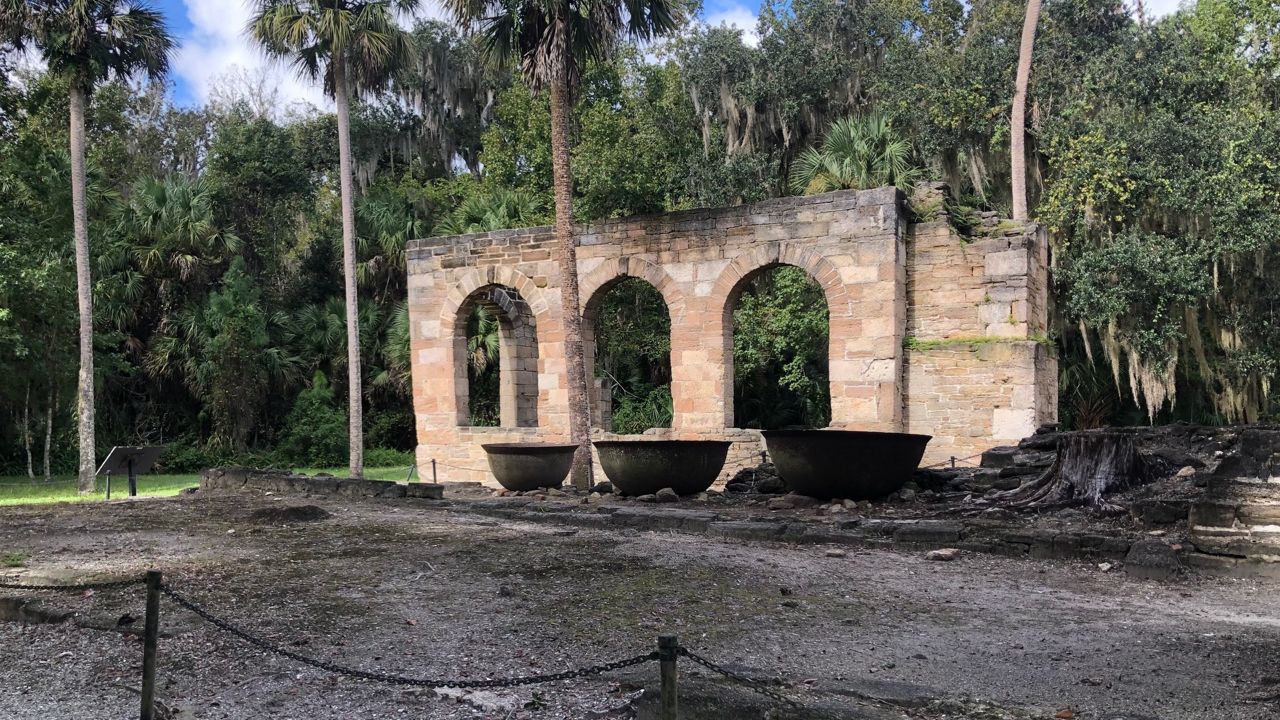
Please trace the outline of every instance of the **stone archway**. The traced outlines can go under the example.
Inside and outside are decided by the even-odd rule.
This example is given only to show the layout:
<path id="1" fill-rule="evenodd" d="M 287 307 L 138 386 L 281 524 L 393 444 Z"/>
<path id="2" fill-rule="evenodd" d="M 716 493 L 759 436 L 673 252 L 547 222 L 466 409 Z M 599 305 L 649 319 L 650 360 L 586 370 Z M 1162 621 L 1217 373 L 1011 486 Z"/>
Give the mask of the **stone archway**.
<path id="1" fill-rule="evenodd" d="M 538 329 L 542 317 L 547 315 L 547 304 L 532 279 L 512 268 L 488 267 L 463 274 L 450 289 L 440 312 L 436 347 L 443 345 L 449 352 L 439 359 L 442 366 L 450 368 L 448 388 L 439 387 L 432 392 L 447 392 L 451 401 L 445 409 L 456 427 L 470 427 L 470 391 L 468 377 L 467 319 L 474 308 L 482 307 L 497 319 L 499 327 L 499 382 L 500 428 L 534 428 L 540 425 L 540 361 L 542 354 Z"/>
<path id="2" fill-rule="evenodd" d="M 536 427 L 538 423 L 538 345 L 536 325 L 532 311 L 515 289 L 504 285 L 493 284 L 484 286 L 471 293 L 458 308 L 453 333 L 456 404 L 458 411 L 457 424 L 461 427 L 476 426 L 473 414 L 475 400 L 468 370 L 472 354 L 467 333 L 469 316 L 477 309 L 482 309 L 497 321 L 498 343 L 498 377 L 499 427 Z"/>
<path id="3" fill-rule="evenodd" d="M 612 391 L 608 379 L 597 376 L 595 371 L 598 357 L 596 323 L 601 307 L 609 293 L 622 283 L 630 281 L 646 283 L 660 295 L 665 305 L 670 326 L 674 327 L 684 319 L 686 303 L 683 293 L 670 276 L 661 268 L 642 259 L 622 257 L 602 262 L 580 280 L 583 314 L 584 356 L 593 382 L 589 386 L 592 428 L 613 431 L 612 412 Z"/>
<path id="4" fill-rule="evenodd" d="M 726 266 L 717 279 L 711 297 L 719 312 L 716 318 L 721 362 L 721 409 L 724 427 L 735 427 L 733 337 L 734 326 L 733 315 L 743 290 L 752 279 L 775 268 L 787 266 L 797 267 L 822 288 L 828 311 L 828 381 L 833 425 L 848 423 L 849 406 L 843 402 L 837 415 L 837 397 L 847 392 L 845 368 L 836 362 L 845 358 L 846 340 L 861 331 L 849 301 L 849 293 L 836 266 L 824 256 L 787 243 L 776 242 L 768 244 L 736 258 Z"/>
<path id="5" fill-rule="evenodd" d="M 670 437 L 731 438 L 744 449 L 740 457 L 732 452 L 725 473 L 759 458 L 759 435 L 732 428 L 732 307 L 743 282 L 762 269 L 779 265 L 798 266 L 822 286 L 829 310 L 828 364 L 832 427 L 932 434 L 926 462 L 972 454 L 1019 438 L 1055 417 L 1056 370 L 1051 352 L 1039 341 L 1047 332 L 1048 258 L 1043 230 L 1033 225 L 963 238 L 944 220 L 914 223 L 899 189 L 881 188 L 769 200 L 749 205 L 608 220 L 576 228 L 578 272 L 584 311 L 598 292 L 622 278 L 638 277 L 652 284 L 665 299 L 671 319 L 671 390 L 674 408 Z M 481 443 L 521 441 L 565 442 L 569 413 L 561 296 L 563 281 L 550 226 L 413 240 L 407 246 L 415 411 L 422 468 L 433 458 L 471 469 L 459 479 L 488 480 Z M 516 372 L 536 381 L 536 422 L 525 411 L 507 427 L 468 427 L 457 424 L 467 396 L 457 375 L 462 353 L 456 345 L 459 312 L 473 294 L 489 286 L 505 286 L 527 306 L 537 361 L 524 360 Z M 921 191 L 941 199 L 947 189 L 932 186 Z M 485 301 L 502 310 L 503 298 L 490 294 Z"/>

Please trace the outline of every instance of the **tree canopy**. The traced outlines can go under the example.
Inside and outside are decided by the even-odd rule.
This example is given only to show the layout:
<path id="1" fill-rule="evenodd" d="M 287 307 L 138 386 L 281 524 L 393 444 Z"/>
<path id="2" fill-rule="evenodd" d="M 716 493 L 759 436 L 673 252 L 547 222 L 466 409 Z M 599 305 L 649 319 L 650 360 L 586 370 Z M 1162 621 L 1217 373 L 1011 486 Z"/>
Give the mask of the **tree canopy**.
<path id="1" fill-rule="evenodd" d="M 1221 422 L 1275 418 L 1280 326 L 1276 227 L 1280 227 L 1280 10 L 1265 0 L 1200 0 L 1169 16 L 1141 23 L 1111 0 L 1045 0 L 1028 94 L 1028 190 L 1031 218 L 1048 226 L 1054 265 L 1054 340 L 1062 368 L 1062 417 L 1070 425 L 1181 419 Z M 341 428 L 348 358 L 341 290 L 341 223 L 335 117 L 317 109 L 285 114 L 247 87 L 224 87 L 207 106 L 175 107 L 160 84 L 129 85 L 108 77 L 91 96 L 86 116 L 87 198 L 93 256 L 100 445 L 176 441 L 190 458 L 281 449 L 332 446 L 332 438 L 301 438 L 298 423 Z M 570 127 L 574 219 L 578 221 L 749 202 L 811 188 L 808 166 L 832 169 L 814 189 L 896 182 L 898 176 L 948 182 L 957 208 L 1010 211 L 1009 127 L 1023 3 L 1010 1 L 806 0 L 764 6 L 752 45 L 734 28 L 686 25 L 669 41 L 620 44 L 581 65 Z M 406 35 L 405 58 L 377 94 L 352 99 L 351 110 L 359 335 L 369 447 L 412 448 L 403 245 L 416 236 L 549 222 L 554 205 L 549 99 L 533 91 L 537 77 L 487 64 L 482 38 L 440 22 L 421 22 Z M 70 468 L 76 335 L 66 128 L 68 76 L 45 69 L 18 68 L 0 55 L 0 466 L 25 466 L 24 437 L 38 443 L 50 409 L 55 468 Z M 822 424 L 821 307 L 800 278 L 783 273 L 756 281 L 739 305 L 740 326 L 770 330 L 734 341 L 738 400 L 787 387 L 786 417 L 756 419 L 761 424 Z M 624 292 L 605 315 L 619 323 L 598 361 L 618 379 L 615 406 L 635 396 L 660 411 L 665 383 L 660 306 Z M 869 163 L 840 180 L 841 132 L 871 116 L 893 132 L 893 178 Z"/>

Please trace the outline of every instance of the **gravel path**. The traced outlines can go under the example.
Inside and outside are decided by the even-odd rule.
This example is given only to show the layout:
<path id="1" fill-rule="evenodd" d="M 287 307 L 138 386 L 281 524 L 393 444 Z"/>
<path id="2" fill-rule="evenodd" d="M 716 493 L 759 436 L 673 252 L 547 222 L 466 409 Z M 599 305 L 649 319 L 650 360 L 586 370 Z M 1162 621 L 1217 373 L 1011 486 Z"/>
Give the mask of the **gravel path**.
<path id="1" fill-rule="evenodd" d="M 969 555 L 948 564 L 888 550 L 853 551 L 829 558 L 824 547 L 728 543 L 672 533 L 579 530 L 496 521 L 403 501 L 345 503 L 242 495 L 0 509 L 0 551 L 28 554 L 25 569 L 1 572 L 31 583 L 133 575 L 157 566 L 173 586 L 222 616 L 299 652 L 359 667 L 419 676 L 476 678 L 553 672 L 650 651 L 659 632 L 672 631 L 693 650 L 752 675 L 776 680 L 792 696 L 846 718 L 1051 718 L 1068 708 L 1075 718 L 1217 720 L 1275 718 L 1280 711 L 1280 674 L 1273 661 L 1280 644 L 1280 607 L 1274 587 L 1255 581 L 1197 579 L 1171 584 L 1137 581 L 1087 565 Z M 656 666 L 541 686 L 454 697 L 337 676 L 253 649 L 166 601 L 163 614 L 159 698 L 179 718 L 603 718 L 646 717 L 642 686 L 656 680 Z M 39 597 L 42 608 L 78 612 L 77 623 L 32 626 L 0 621 L 0 718 L 131 718 L 136 712 L 141 643 L 131 634 L 109 629 L 124 615 L 142 618 L 142 592 Z M 324 507 L 333 518 L 283 527 L 250 520 L 253 510 L 306 502 Z M 695 695 L 718 687 L 681 662 Z M 0 590 L 0 597 L 38 597 Z"/>

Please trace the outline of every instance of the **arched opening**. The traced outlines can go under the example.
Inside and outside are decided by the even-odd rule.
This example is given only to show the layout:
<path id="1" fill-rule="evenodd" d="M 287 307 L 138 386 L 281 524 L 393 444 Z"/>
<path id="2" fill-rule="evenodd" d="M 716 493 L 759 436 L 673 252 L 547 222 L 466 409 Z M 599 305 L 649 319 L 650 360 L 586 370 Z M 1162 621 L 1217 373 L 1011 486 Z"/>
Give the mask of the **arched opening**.
<path id="1" fill-rule="evenodd" d="M 538 360 L 536 328 L 532 310 L 515 289 L 501 285 L 488 285 L 475 290 L 459 307 L 455 328 L 454 347 L 458 418 L 459 426 L 537 427 L 537 412 L 538 390 L 537 386 Z"/>
<path id="2" fill-rule="evenodd" d="M 590 390 L 593 427 L 624 434 L 636 434 L 655 427 L 670 427 L 672 422 L 670 313 L 662 294 L 650 282 L 634 277 L 624 277 L 599 288 L 585 306 L 584 338 L 586 357 L 594 369 L 594 383 Z"/>
<path id="3" fill-rule="evenodd" d="M 725 425 L 732 427 L 766 429 L 827 427 L 831 420 L 829 373 L 829 309 L 823 288 L 800 267 L 776 264 L 753 271 L 741 279 L 729 295 L 725 308 L 725 327 L 732 329 L 725 345 L 732 362 L 726 363 L 733 390 L 733 404 Z"/>

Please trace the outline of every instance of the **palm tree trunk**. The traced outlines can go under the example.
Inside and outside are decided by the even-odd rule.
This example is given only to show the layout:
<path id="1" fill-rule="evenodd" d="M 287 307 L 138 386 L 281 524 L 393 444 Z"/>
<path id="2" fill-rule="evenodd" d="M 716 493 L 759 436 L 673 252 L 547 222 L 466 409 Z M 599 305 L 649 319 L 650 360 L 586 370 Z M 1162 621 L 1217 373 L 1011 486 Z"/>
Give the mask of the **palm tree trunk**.
<path id="1" fill-rule="evenodd" d="M 592 483 L 592 470 L 588 400 L 576 257 L 576 249 L 572 225 L 572 177 L 570 163 L 568 128 L 572 110 L 567 79 L 561 71 L 551 83 L 550 94 L 551 133 L 555 211 L 554 233 L 562 278 L 561 298 L 565 329 L 565 345 L 571 441 L 579 446 L 575 453 L 571 475 L 574 486 L 586 490 Z"/>
<path id="2" fill-rule="evenodd" d="M 84 493 L 93 492 L 96 466 L 93 346 L 93 309 L 87 217 L 84 126 L 87 96 L 84 89 L 73 83 L 70 93 L 70 120 L 69 135 L 75 256 L 79 320 L 79 338 L 80 360 L 77 402 L 79 441 L 79 492 Z"/>
<path id="3" fill-rule="evenodd" d="M 1015 93 L 1011 116 L 1011 148 L 1012 214 L 1014 220 L 1025 221 L 1029 218 L 1026 184 L 1026 157 L 1025 144 L 1026 122 L 1025 118 L 1026 100 L 1036 31 L 1041 8 L 1041 0 L 1028 0 L 1021 38 L 1015 85 Z"/>
<path id="4" fill-rule="evenodd" d="M 363 475 L 362 388 L 361 353 L 355 266 L 356 259 L 354 210 L 348 88 L 343 63 L 338 57 L 334 59 L 334 86 L 338 125 L 343 251 L 343 268 L 347 333 L 349 411 L 349 476 L 358 479 Z"/>

